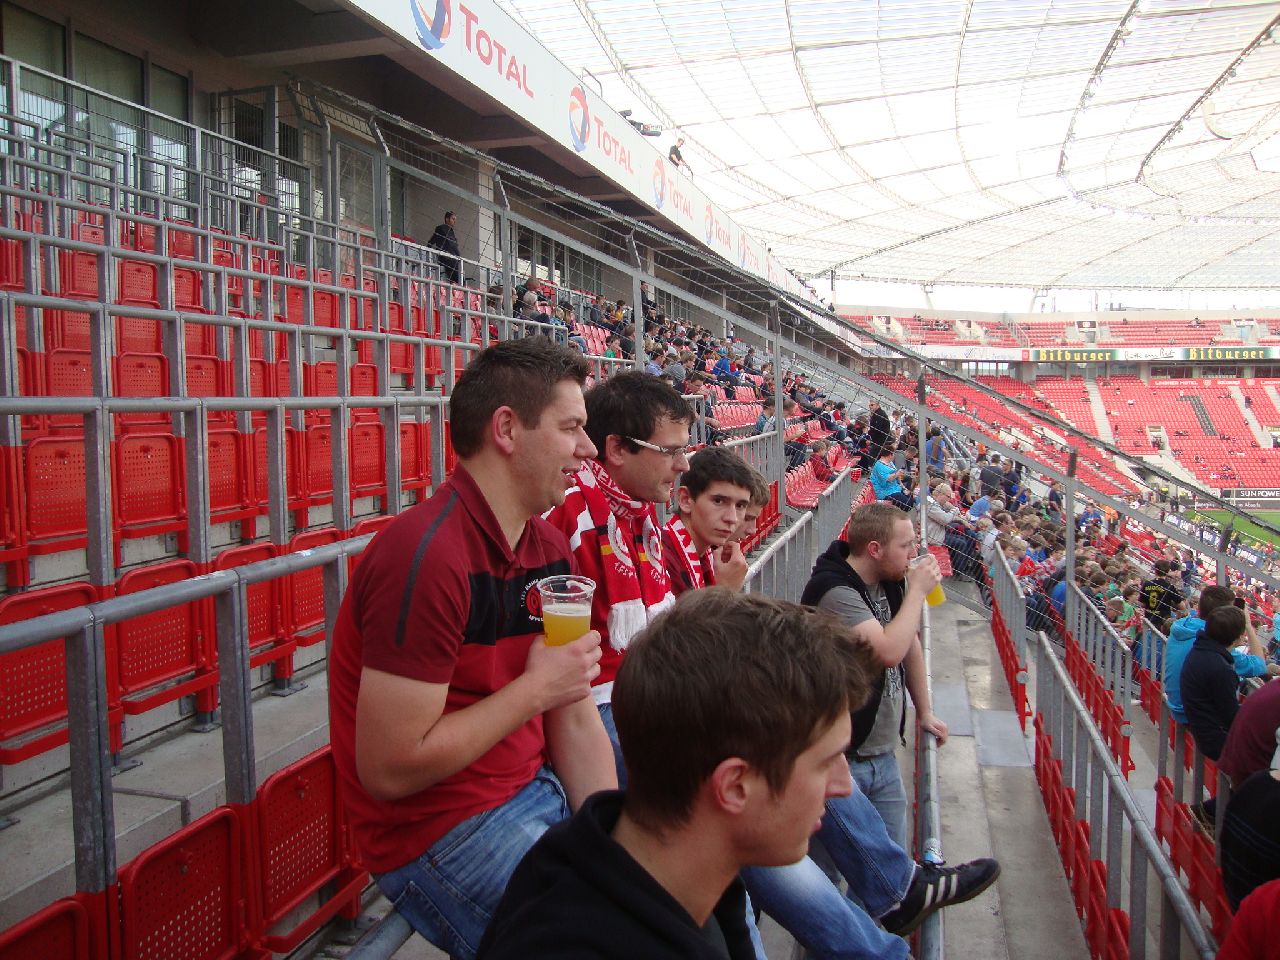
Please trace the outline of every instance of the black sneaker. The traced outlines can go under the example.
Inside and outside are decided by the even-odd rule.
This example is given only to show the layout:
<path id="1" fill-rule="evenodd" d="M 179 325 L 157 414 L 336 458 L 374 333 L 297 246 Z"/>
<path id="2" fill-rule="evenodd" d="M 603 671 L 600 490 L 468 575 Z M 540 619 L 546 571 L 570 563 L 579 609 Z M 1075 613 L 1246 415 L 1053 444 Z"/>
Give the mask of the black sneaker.
<path id="1" fill-rule="evenodd" d="M 983 893 L 1000 875 L 1000 865 L 994 858 L 982 858 L 952 867 L 918 863 L 915 875 L 904 899 L 897 907 L 879 919 L 886 932 L 904 937 L 911 933 L 932 913 L 944 907 L 967 901 Z"/>

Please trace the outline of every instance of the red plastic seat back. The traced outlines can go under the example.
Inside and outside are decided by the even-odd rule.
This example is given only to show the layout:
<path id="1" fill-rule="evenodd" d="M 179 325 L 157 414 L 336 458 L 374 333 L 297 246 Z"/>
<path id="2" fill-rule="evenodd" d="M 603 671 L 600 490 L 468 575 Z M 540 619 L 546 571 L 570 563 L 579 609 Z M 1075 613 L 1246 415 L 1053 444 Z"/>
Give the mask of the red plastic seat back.
<path id="1" fill-rule="evenodd" d="M 240 952 L 246 941 L 246 908 L 241 868 L 240 825 L 234 810 L 223 806 L 148 849 L 121 870 L 121 940 L 123 960 L 229 960 Z"/>
<path id="2" fill-rule="evenodd" d="M 88 915 L 83 905 L 72 897 L 55 902 L 0 934 L 0 960 L 90 960 L 91 956 Z"/>
<path id="3" fill-rule="evenodd" d="M 66 690 L 67 674 L 63 640 L 54 640 L 0 655 L 0 742 L 63 720 L 66 716 Z M 0 601 L 0 625 L 15 623 L 50 613 L 66 610 L 91 603 L 98 599 L 97 591 L 90 584 L 81 582 L 44 588 L 10 596 Z M 0 762 L 14 762 L 34 754 L 20 747 L 10 751 L 0 751 Z M 66 741 L 64 730 L 55 742 Z"/>

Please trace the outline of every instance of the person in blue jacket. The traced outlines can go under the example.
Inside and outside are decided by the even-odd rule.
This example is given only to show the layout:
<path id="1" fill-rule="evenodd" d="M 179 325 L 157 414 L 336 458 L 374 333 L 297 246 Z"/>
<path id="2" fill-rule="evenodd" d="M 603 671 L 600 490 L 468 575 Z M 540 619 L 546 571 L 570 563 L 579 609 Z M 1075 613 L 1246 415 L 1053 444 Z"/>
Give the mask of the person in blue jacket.
<path id="1" fill-rule="evenodd" d="M 1212 584 L 1202 591 L 1196 613 L 1175 621 L 1171 624 L 1164 660 L 1164 693 L 1172 714 L 1178 722 L 1186 724 L 1187 720 L 1181 693 L 1181 674 L 1184 663 L 1199 633 L 1204 630 L 1206 621 L 1214 609 L 1235 603 L 1235 596 L 1231 588 Z M 1231 651 L 1235 671 L 1240 679 L 1265 675 L 1270 672 L 1264 656 L 1264 651 L 1250 619 L 1246 616 L 1246 640 L 1249 652 Z"/>
<path id="2" fill-rule="evenodd" d="M 876 500 L 883 500 L 893 503 L 905 511 L 910 511 L 914 503 L 913 498 L 903 490 L 901 483 L 902 471 L 895 467 L 892 459 L 897 445 L 891 440 L 880 450 L 880 455 L 871 471 L 871 482 Z"/>

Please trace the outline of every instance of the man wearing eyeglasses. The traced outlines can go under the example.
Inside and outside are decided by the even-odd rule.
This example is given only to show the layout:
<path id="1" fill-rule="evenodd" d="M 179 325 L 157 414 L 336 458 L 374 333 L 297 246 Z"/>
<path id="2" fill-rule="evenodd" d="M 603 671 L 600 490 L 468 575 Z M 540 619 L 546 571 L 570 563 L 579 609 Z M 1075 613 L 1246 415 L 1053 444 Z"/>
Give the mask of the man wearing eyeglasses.
<path id="1" fill-rule="evenodd" d="M 601 629 L 603 655 L 593 692 L 617 751 L 610 704 L 613 680 L 631 638 L 675 601 L 662 559 L 661 526 L 653 505 L 671 501 L 677 479 L 688 466 L 687 456 L 693 413 L 687 401 L 671 386 L 643 372 L 631 371 L 615 375 L 587 392 L 587 435 L 599 438 L 596 459 L 587 461 L 575 476 L 563 504 L 553 509 L 545 518 L 568 535 L 581 573 L 596 582 L 591 621 Z"/>

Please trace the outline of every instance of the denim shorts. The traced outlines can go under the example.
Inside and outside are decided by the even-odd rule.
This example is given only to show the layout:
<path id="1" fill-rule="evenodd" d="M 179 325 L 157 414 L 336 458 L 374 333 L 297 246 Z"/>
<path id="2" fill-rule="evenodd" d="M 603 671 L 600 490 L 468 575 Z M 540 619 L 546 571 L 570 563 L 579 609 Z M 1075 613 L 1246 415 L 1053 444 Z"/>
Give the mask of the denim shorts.
<path id="1" fill-rule="evenodd" d="M 398 911 L 422 936 L 457 960 L 472 960 L 514 870 L 525 854 L 549 827 L 569 816 L 570 809 L 563 787 L 552 771 L 544 766 L 530 783 L 504 804 L 463 820 L 416 859 L 376 878 L 379 886 Z"/>

